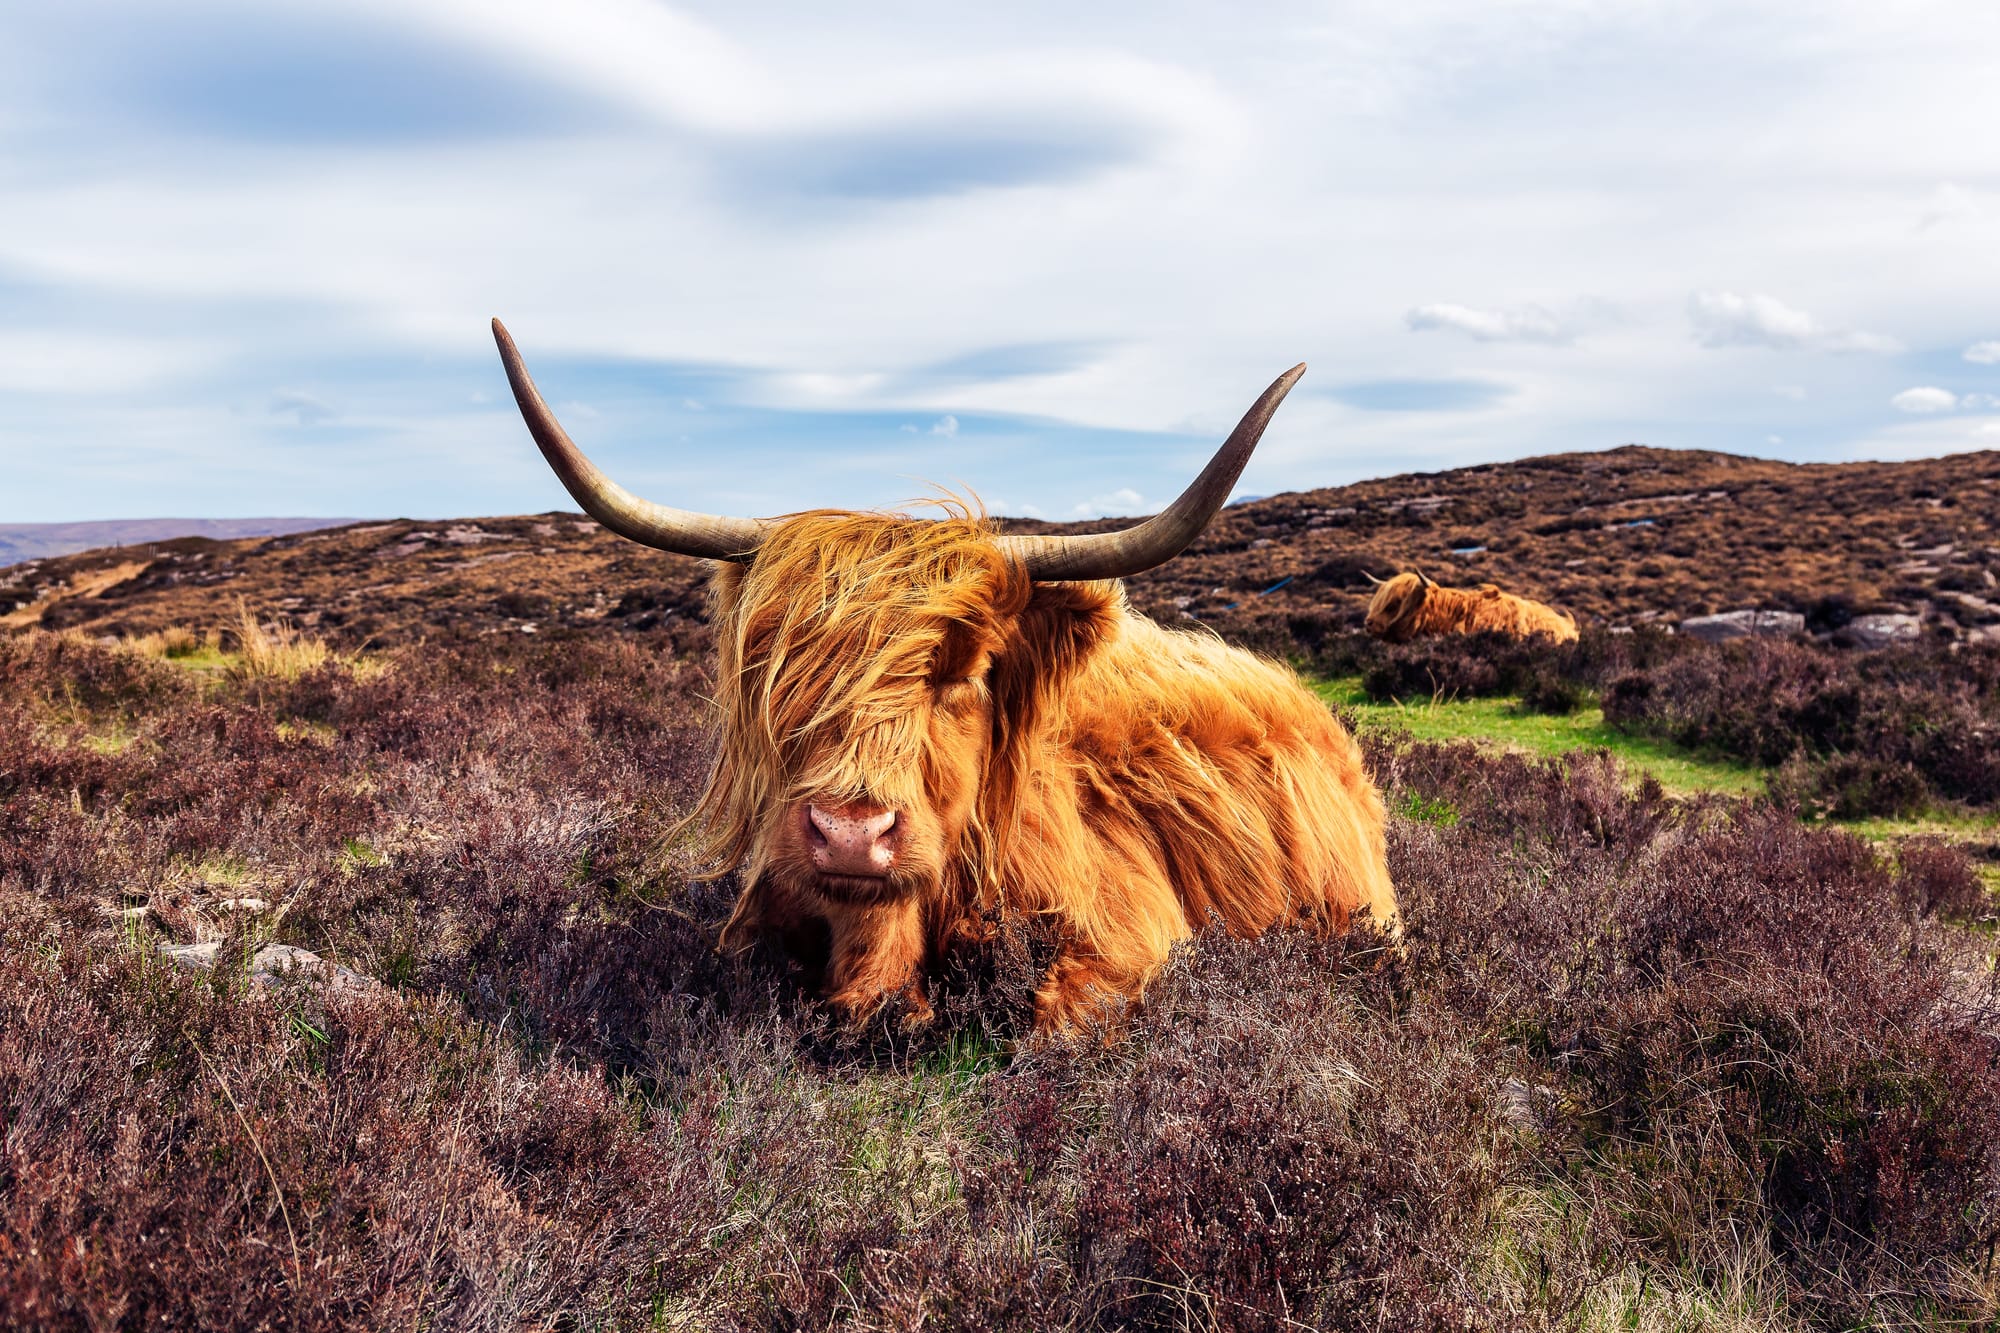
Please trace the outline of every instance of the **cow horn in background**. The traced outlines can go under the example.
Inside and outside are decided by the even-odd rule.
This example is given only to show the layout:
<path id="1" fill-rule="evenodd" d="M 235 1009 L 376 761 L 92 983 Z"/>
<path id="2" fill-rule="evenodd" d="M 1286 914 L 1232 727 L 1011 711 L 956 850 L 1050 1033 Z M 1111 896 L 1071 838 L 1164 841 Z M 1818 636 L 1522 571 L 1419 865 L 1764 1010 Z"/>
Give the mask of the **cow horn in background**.
<path id="1" fill-rule="evenodd" d="M 1197 478 L 1169 508 L 1138 526 L 1117 532 L 1076 536 L 1014 535 L 999 537 L 1001 548 L 1022 562 L 1032 578 L 1043 581 L 1076 581 L 1121 578 L 1160 566 L 1190 545 L 1222 507 L 1276 409 L 1307 368 L 1301 363 L 1278 378 L 1259 398 Z"/>
<path id="2" fill-rule="evenodd" d="M 1438 586 L 1418 569 L 1415 572 L 1420 585 L 1425 588 L 1428 589 Z"/>
<path id="3" fill-rule="evenodd" d="M 607 477 L 575 446 L 539 394 L 508 331 L 497 317 L 491 326 L 516 401 L 532 435 L 553 470 L 582 508 L 611 531 L 641 544 L 679 554 L 721 560 L 746 560 L 755 552 L 769 526 L 765 521 L 707 514 L 660 505 L 635 496 Z"/>

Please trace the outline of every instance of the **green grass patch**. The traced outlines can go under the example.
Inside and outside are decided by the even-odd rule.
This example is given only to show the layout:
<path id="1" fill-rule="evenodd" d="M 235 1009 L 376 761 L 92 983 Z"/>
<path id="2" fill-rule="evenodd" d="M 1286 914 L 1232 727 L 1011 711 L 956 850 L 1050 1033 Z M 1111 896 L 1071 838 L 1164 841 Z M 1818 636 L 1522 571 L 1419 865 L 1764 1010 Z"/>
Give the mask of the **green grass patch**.
<path id="1" fill-rule="evenodd" d="M 1764 790 L 1764 770 L 1697 754 L 1658 740 L 1629 735 L 1609 727 L 1595 698 L 1588 698 L 1581 709 L 1564 717 L 1522 712 L 1516 699 L 1498 698 L 1379 703 L 1366 697 L 1358 677 L 1309 682 L 1321 698 L 1354 714 L 1363 729 L 1401 729 L 1415 739 L 1432 741 L 1469 740 L 1535 755 L 1558 756 L 1581 750 L 1609 750 L 1631 771 L 1653 775 L 1668 791 L 1752 794 Z"/>

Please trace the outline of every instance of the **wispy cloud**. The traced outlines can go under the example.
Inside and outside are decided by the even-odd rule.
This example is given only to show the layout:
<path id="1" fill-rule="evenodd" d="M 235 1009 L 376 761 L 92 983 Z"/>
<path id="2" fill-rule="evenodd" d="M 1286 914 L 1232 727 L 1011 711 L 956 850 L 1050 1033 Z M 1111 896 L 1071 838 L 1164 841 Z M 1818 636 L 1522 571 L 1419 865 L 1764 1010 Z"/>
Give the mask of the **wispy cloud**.
<path id="1" fill-rule="evenodd" d="M 1892 405 L 1902 411 L 1915 414 L 1932 414 L 1956 411 L 1986 411 L 2000 408 L 2000 395 L 1981 392 L 1958 393 L 1936 386 L 1921 386 L 1907 389 L 1895 395 L 1891 400 Z"/>
<path id="2" fill-rule="evenodd" d="M 1071 510 L 1072 515 L 1078 518 L 1121 516 L 1147 512 L 1149 507 L 1145 499 L 1138 491 L 1128 487 L 1115 490 L 1078 503 Z"/>
<path id="3" fill-rule="evenodd" d="M 1408 311 L 1404 319 L 1412 331 L 1440 330 L 1458 332 L 1481 342 L 1519 342 L 1556 344 L 1568 341 L 1570 336 L 1552 313 L 1535 306 L 1498 310 L 1486 310 L 1455 304 L 1442 303 L 1419 306 Z"/>
<path id="4" fill-rule="evenodd" d="M 1890 403 L 1900 411 L 1916 414 L 1924 414 L 1953 411 L 1958 405 L 1958 397 L 1950 391 L 1933 386 L 1921 386 L 1907 389 L 1895 395 Z"/>
<path id="5" fill-rule="evenodd" d="M 1986 340 L 1973 343 L 1964 350 L 1962 359 L 1976 364 L 1989 365 L 2000 365 L 2000 340 Z"/>
<path id="6" fill-rule="evenodd" d="M 1690 297 L 1689 312 L 1697 342 L 1706 347 L 1759 346 L 1789 350 L 1809 349 L 1839 352 L 1894 353 L 1902 346 L 1895 339 L 1877 334 L 1827 326 L 1811 315 L 1765 294 L 1703 291 Z"/>

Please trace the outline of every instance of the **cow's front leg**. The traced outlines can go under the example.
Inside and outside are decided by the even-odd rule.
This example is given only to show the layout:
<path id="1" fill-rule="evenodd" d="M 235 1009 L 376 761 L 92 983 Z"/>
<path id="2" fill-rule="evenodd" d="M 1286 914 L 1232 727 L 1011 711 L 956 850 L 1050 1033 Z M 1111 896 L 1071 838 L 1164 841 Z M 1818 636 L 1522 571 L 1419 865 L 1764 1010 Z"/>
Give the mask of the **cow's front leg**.
<path id="1" fill-rule="evenodd" d="M 1123 1018 L 1129 1006 L 1129 997 L 1138 993 L 1140 980 L 1119 969 L 1107 966 L 1104 961 L 1066 948 L 1055 960 L 1036 992 L 1034 1025 L 1037 1036 L 1076 1036 L 1094 1027 L 1108 1028 Z"/>
<path id="2" fill-rule="evenodd" d="M 922 914 L 915 898 L 890 903 L 846 908 L 831 916 L 832 948 L 826 983 L 827 998 L 851 1023 L 864 1023 L 890 995 L 900 995 L 905 1000 L 904 1028 L 926 1025 L 933 1018 L 933 1008 L 924 992 L 920 971 L 926 953 Z"/>
<path id="3" fill-rule="evenodd" d="M 743 890 L 719 938 L 718 949 L 728 955 L 742 955 L 761 938 L 773 941 L 804 974 L 807 985 L 817 988 L 824 983 L 830 957 L 830 931 L 822 909 L 815 903 L 809 903 L 795 893 L 767 880 L 760 880 Z"/>

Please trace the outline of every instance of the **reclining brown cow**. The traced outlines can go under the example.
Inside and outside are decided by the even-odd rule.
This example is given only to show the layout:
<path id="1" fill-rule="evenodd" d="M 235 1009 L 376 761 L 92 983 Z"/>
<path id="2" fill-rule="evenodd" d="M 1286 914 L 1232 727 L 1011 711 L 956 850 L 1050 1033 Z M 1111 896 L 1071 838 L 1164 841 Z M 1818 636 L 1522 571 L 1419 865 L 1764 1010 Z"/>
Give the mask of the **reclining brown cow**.
<path id="1" fill-rule="evenodd" d="M 1484 584 L 1473 590 L 1442 587 L 1419 572 L 1404 572 L 1379 584 L 1368 609 L 1365 625 L 1368 634 L 1394 644 L 1422 637 L 1492 631 L 1519 637 L 1546 635 L 1558 643 L 1576 641 L 1579 632 L 1574 618 L 1545 604 L 1502 591 L 1494 584 Z"/>
<path id="2" fill-rule="evenodd" d="M 766 520 L 693 513 L 644 501 L 610 481 L 573 445 L 537 392 L 504 328 L 493 326 L 517 401 L 544 455 L 577 501 L 608 528 L 647 546 L 712 559 L 718 753 L 698 814 L 717 865 L 740 870 L 743 890 L 721 940 L 730 949 L 771 937 L 817 974 L 831 1003 L 858 1019 L 895 995 L 913 1020 L 929 1014 L 923 974 L 991 914 L 1041 917 L 1057 926 L 1060 950 L 1037 995 L 1037 1027 L 1063 1030 L 1136 996 L 1178 942 L 1213 917 L 1240 936 L 1283 924 L 1342 931 L 1358 915 L 1394 931 L 1398 906 L 1385 861 L 1384 807 L 1353 739 L 1288 669 L 1201 634 L 1165 630 L 1128 609 L 1117 579 L 1163 564 L 1194 540 L 1219 508 L 1301 366 L 1272 384 L 1184 495 L 1159 516 L 1126 531 L 1078 536 L 1010 536 L 967 514 L 936 520 L 825 510 Z"/>

